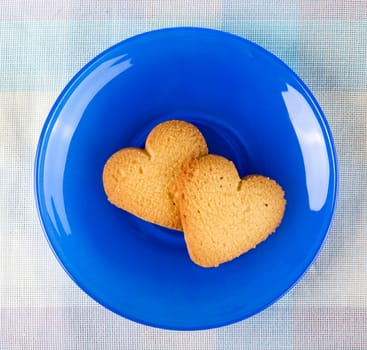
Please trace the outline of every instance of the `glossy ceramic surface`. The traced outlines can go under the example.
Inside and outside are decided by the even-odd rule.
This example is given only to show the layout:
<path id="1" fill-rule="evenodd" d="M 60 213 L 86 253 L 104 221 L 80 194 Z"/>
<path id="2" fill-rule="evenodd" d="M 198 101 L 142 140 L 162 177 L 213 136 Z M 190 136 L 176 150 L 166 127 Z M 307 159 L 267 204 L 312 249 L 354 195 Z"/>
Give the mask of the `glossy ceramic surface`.
<path id="1" fill-rule="evenodd" d="M 296 282 L 315 258 L 329 229 L 335 205 L 337 181 L 335 152 L 327 123 L 314 97 L 296 75 L 276 57 L 254 44 L 233 35 L 205 29 L 177 28 L 150 32 L 122 42 L 102 53 L 79 72 L 60 95 L 49 115 L 40 138 L 35 167 L 36 197 L 41 220 L 49 242 L 59 261 L 75 282 L 94 299 L 116 313 L 141 323 L 172 329 L 202 329 L 224 325 L 249 317 L 273 303 Z M 104 164 L 110 155 L 122 147 L 143 145 L 146 135 L 157 123 L 171 119 L 184 119 L 197 125 L 207 139 L 210 152 L 223 155 L 234 161 L 242 176 L 255 172 L 276 179 L 285 190 L 287 203 L 284 219 L 278 230 L 254 250 L 218 268 L 206 269 L 193 265 L 188 256 L 182 234 L 144 222 L 113 206 L 106 200 L 102 184 L 102 172 Z"/>

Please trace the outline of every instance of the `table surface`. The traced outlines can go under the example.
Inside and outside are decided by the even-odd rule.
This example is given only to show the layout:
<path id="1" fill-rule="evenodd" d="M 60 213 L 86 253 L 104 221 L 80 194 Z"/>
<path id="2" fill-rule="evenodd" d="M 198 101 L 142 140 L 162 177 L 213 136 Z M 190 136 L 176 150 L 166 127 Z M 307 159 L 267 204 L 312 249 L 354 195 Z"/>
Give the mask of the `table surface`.
<path id="1" fill-rule="evenodd" d="M 0 4 L 0 307 L 0 349 L 139 349 L 300 349 L 367 349 L 367 86 L 367 0 L 184 0 L 32 0 L 2 0 Z M 141 325 L 118 316 L 107 310 L 83 293 L 71 280 L 57 262 L 44 237 L 36 212 L 33 190 L 33 163 L 40 130 L 55 99 L 69 79 L 87 62 L 102 50 L 123 39 L 148 30 L 174 26 L 198 26 L 224 30 L 254 41 L 280 57 L 301 77 L 314 93 L 327 117 L 335 140 L 340 170 L 339 198 L 334 221 L 324 247 L 313 265 L 299 283 L 279 301 L 261 313 L 241 322 L 221 328 L 202 331 L 183 332 L 163 330 Z"/>

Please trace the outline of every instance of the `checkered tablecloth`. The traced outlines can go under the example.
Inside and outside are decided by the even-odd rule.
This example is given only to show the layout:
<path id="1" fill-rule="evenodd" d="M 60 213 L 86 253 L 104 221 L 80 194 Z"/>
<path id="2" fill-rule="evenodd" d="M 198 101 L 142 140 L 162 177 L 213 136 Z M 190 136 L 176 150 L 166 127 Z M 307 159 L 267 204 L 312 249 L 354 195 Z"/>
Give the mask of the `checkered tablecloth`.
<path id="1" fill-rule="evenodd" d="M 88 0 L 1 0 L 0 5 L 0 350 L 43 349 L 160 349 L 272 349 L 307 350 L 367 349 L 367 0 Z M 121 40 L 144 31 L 170 26 L 198 26 L 224 30 L 254 41 L 280 57 L 299 75 L 315 94 L 328 119 L 335 139 L 340 171 L 339 201 L 333 225 L 322 251 L 311 268 L 299 283 L 278 302 L 258 315 L 233 325 L 205 331 L 185 332 L 162 330 L 141 325 L 117 316 L 99 305 L 80 290 L 60 267 L 47 244 L 37 217 L 33 192 L 33 164 L 39 133 L 51 106 L 65 84 L 84 64 L 101 51 Z"/>

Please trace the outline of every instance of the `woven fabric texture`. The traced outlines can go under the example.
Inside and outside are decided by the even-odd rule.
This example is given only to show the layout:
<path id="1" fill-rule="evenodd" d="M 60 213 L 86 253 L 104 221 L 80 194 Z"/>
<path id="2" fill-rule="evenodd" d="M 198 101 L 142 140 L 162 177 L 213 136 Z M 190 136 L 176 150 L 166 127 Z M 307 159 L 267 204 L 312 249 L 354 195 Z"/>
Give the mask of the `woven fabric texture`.
<path id="1" fill-rule="evenodd" d="M 367 44 L 367 0 L 185 0 L 1 0 L 0 5 L 0 350 L 99 349 L 171 349 L 265 349 L 280 350 L 367 349 Z M 110 312 L 83 293 L 71 280 L 59 265 L 44 237 L 36 212 L 33 189 L 33 164 L 39 134 L 50 108 L 63 87 L 82 66 L 98 53 L 119 41 L 144 31 L 171 26 L 197 26 L 224 30 L 256 42 L 279 57 L 299 75 L 314 93 L 326 115 L 334 137 L 339 163 L 339 199 L 332 227 L 321 253 L 301 281 L 279 301 L 258 315 L 233 325 L 205 331 L 181 332 L 156 329 L 129 321 Z"/>

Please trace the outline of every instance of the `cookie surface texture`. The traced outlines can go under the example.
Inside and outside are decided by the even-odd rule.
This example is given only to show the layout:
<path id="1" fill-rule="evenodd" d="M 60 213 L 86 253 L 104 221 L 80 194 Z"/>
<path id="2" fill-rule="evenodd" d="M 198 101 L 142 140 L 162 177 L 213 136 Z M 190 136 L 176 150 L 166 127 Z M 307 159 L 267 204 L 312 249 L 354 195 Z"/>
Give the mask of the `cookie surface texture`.
<path id="1" fill-rule="evenodd" d="M 283 190 L 275 181 L 261 175 L 251 175 L 241 179 L 234 164 L 225 158 L 215 155 L 207 155 L 191 161 L 186 165 L 178 179 L 178 194 L 185 239 L 190 257 L 195 263 L 203 267 L 214 267 L 233 259 L 253 248 L 268 237 L 279 225 L 283 217 L 286 203 Z"/>
<path id="2" fill-rule="evenodd" d="M 208 153 L 206 142 L 203 136 L 195 126 L 187 122 L 176 120 L 171 120 L 158 125 L 151 131 L 146 140 L 145 149 L 133 148 L 125 148 L 112 155 L 106 163 L 103 172 L 103 185 L 109 201 L 116 206 L 129 212 L 147 221 L 172 229 L 181 230 L 182 228 L 176 195 L 176 180 L 184 164 L 190 160 Z"/>

